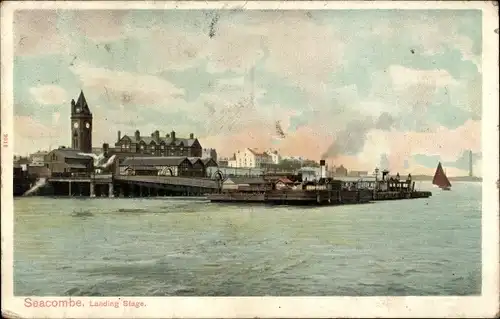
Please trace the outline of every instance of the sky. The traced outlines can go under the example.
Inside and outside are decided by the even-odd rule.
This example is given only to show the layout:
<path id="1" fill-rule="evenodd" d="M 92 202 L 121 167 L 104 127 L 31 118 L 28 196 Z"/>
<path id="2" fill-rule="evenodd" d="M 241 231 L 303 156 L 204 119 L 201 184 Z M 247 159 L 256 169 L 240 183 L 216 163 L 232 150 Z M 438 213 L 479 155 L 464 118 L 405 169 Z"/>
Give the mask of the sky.
<path id="1" fill-rule="evenodd" d="M 468 175 L 469 151 L 473 152 L 474 174 L 481 177 L 482 38 L 481 10 L 303 10 L 270 11 L 250 10 L 20 10 L 14 14 L 14 151 L 18 155 L 70 144 L 70 102 L 83 91 L 94 117 L 93 144 L 95 148 L 107 142 L 114 146 L 118 131 L 130 135 L 137 129 L 145 136 L 157 129 L 164 135 L 175 129 L 178 137 L 194 133 L 204 147 L 215 148 L 220 156 L 229 156 L 240 148 L 277 149 L 283 155 L 304 157 L 316 160 L 325 158 L 330 165 L 345 165 L 348 169 L 373 171 L 374 167 L 387 168 L 394 172 L 432 175 L 440 160 L 449 176 Z"/>

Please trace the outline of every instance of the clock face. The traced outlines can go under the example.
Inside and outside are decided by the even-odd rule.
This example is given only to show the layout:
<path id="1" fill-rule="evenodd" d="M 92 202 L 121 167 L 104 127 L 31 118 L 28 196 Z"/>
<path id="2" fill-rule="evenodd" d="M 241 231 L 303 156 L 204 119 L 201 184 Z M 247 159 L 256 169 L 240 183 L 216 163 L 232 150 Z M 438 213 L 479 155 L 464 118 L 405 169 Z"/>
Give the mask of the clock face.
<path id="1" fill-rule="evenodd" d="M 79 126 L 78 122 L 76 122 L 73 124 L 74 128 L 78 128 Z"/>
<path id="2" fill-rule="evenodd" d="M 86 123 L 85 126 L 87 129 L 90 128 L 90 124 L 88 123 Z"/>
<path id="3" fill-rule="evenodd" d="M 76 108 L 76 112 L 79 113 L 81 112 L 81 108 Z"/>

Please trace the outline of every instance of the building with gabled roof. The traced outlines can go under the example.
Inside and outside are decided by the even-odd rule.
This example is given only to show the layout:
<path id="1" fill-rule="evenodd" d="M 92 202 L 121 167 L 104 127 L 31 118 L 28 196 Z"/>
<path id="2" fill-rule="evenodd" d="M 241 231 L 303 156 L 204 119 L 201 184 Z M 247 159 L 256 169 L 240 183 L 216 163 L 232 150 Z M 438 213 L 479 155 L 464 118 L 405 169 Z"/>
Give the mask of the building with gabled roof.
<path id="1" fill-rule="evenodd" d="M 93 170 L 94 159 L 91 156 L 81 155 L 84 154 L 81 150 L 63 147 L 60 147 L 49 152 L 45 157 L 45 164 L 52 176 L 90 176 Z"/>
<path id="2" fill-rule="evenodd" d="M 202 156 L 202 148 L 198 139 L 191 133 L 188 138 L 182 137 L 178 137 L 174 131 L 161 137 L 159 130 L 154 131 L 150 136 L 141 136 L 140 131 L 136 130 L 133 136 L 126 135 L 122 136 L 120 130 L 118 133 L 118 137 L 113 151 L 122 153 L 139 154 L 146 154 L 156 156 L 171 156 L 200 157 Z"/>
<path id="3" fill-rule="evenodd" d="M 251 148 L 247 148 L 237 151 L 234 155 L 234 160 L 229 161 L 229 167 L 246 168 L 256 168 L 261 167 L 262 164 L 267 164 L 272 163 L 272 158 L 265 152 L 261 152 L 255 149 Z"/>
<path id="4" fill-rule="evenodd" d="M 155 175 L 172 176 L 195 177 L 206 177 L 206 169 L 203 162 L 200 158 L 176 157 L 154 156 L 131 156 L 123 159 L 119 164 L 119 174 L 126 175 Z"/>

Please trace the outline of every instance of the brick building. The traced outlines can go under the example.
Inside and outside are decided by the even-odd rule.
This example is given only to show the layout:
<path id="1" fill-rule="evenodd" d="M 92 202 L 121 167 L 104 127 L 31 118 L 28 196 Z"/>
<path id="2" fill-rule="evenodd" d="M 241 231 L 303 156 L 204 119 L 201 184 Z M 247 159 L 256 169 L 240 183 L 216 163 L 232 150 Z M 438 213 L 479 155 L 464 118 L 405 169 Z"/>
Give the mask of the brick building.
<path id="1" fill-rule="evenodd" d="M 120 130 L 118 133 L 118 138 L 114 150 L 115 152 L 133 154 L 141 154 L 157 156 L 190 157 L 202 157 L 202 148 L 197 138 L 195 138 L 193 133 L 190 134 L 189 138 L 177 137 L 175 130 L 165 136 L 161 136 L 159 131 L 157 130 L 149 136 L 141 136 L 139 131 L 137 130 L 133 136 L 126 135 L 122 136 Z"/>
<path id="2" fill-rule="evenodd" d="M 93 170 L 93 158 L 88 156 L 81 155 L 81 151 L 79 150 L 72 149 L 61 147 L 62 148 L 55 149 L 49 152 L 45 157 L 45 164 L 52 176 L 90 176 Z"/>

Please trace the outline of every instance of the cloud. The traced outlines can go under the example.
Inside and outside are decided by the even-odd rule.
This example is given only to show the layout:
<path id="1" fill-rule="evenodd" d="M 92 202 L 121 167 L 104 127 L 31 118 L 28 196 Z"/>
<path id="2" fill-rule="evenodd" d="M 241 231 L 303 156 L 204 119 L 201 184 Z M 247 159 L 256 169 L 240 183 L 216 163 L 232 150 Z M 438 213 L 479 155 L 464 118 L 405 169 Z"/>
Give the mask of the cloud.
<path id="1" fill-rule="evenodd" d="M 16 55 L 32 55 L 58 53 L 65 51 L 66 46 L 65 37 L 58 29 L 58 15 L 56 10 L 16 10 L 14 13 L 14 22 L 13 26 L 14 38 L 14 51 Z"/>
<path id="2" fill-rule="evenodd" d="M 82 63 L 74 66 L 70 67 L 71 71 L 80 78 L 84 88 L 89 88 L 105 97 L 110 104 L 134 105 L 146 105 L 152 107 L 159 107 L 168 112 L 169 102 L 181 98 L 184 94 L 184 90 L 177 87 L 165 79 L 156 76 L 132 73 L 101 68 Z"/>
<path id="3" fill-rule="evenodd" d="M 425 70 L 421 70 L 409 68 L 399 65 L 391 65 L 388 69 L 393 85 L 396 90 L 411 88 L 422 84 L 433 87 L 445 87 L 454 85 L 458 85 L 458 81 L 453 78 L 448 71 L 441 69 Z"/>
<path id="4" fill-rule="evenodd" d="M 481 56 L 480 52 L 475 51 L 473 42 L 471 38 L 463 34 L 460 28 L 465 25 L 468 29 L 476 24 L 476 15 L 465 12 L 461 13 L 451 11 L 447 14 L 437 12 L 434 14 L 420 14 L 411 11 L 409 12 L 398 13 L 399 19 L 379 19 L 372 29 L 373 35 L 377 35 L 381 41 L 390 42 L 395 39 L 398 43 L 402 33 L 404 34 L 406 41 L 414 46 L 413 49 L 418 53 L 429 57 L 442 54 L 450 50 L 457 50 L 461 53 L 463 61 L 469 61 L 475 64 L 479 72 L 481 72 Z M 458 19 L 462 23 L 457 23 Z"/>
<path id="5" fill-rule="evenodd" d="M 261 21 L 256 29 L 263 37 L 263 45 L 267 47 L 269 56 L 265 63 L 268 69 L 280 75 L 294 84 L 309 90 L 314 90 L 318 83 L 327 82 L 332 74 L 344 63 L 344 57 L 345 43 L 340 33 L 331 25 L 321 25 L 315 22 L 304 11 L 285 12 L 276 15 L 271 13 L 265 21 Z"/>
<path id="6" fill-rule="evenodd" d="M 440 157 L 443 162 L 454 162 L 470 150 L 477 152 L 481 151 L 481 122 L 470 120 L 456 129 L 449 129 L 441 127 L 429 132 L 421 132 L 409 131 L 405 132 L 393 130 L 385 131 L 375 129 L 370 121 L 359 120 L 349 124 L 349 128 L 337 135 L 323 157 L 338 163 L 346 163 L 346 159 L 358 166 L 362 166 L 366 169 L 374 168 L 382 165 L 392 171 L 401 171 L 414 170 L 416 166 L 423 166 L 412 159 L 413 155 L 418 154 L 435 155 Z"/>
<path id="7" fill-rule="evenodd" d="M 78 10 L 74 12 L 73 23 L 80 32 L 86 37 L 96 42 L 100 42 L 119 39 L 126 36 L 125 19 L 129 12 L 126 10 Z"/>
<path id="8" fill-rule="evenodd" d="M 379 166 L 378 166 L 381 170 L 385 170 L 389 168 L 389 161 L 388 157 L 386 153 L 380 155 L 380 159 Z M 405 168 L 407 168 L 406 166 Z"/>
<path id="9" fill-rule="evenodd" d="M 179 30 L 178 25 L 162 24 L 138 32 L 142 38 L 151 39 L 151 64 L 163 69 L 182 69 L 194 65 L 200 61 L 207 60 L 209 73 L 219 73 L 230 71 L 244 74 L 264 58 L 266 70 L 274 73 L 296 85 L 312 89 L 311 81 L 325 81 L 336 68 L 342 64 L 343 52 L 343 45 L 340 34 L 332 26 L 316 24 L 304 12 L 298 11 L 267 12 L 263 11 L 247 11 L 243 14 L 249 23 L 241 24 L 242 14 L 234 11 L 227 13 L 221 13 L 214 27 L 213 37 L 209 37 L 209 32 L 203 32 L 199 29 L 187 30 Z M 207 29 L 214 16 L 207 15 L 205 22 Z"/>
<path id="10" fill-rule="evenodd" d="M 33 87 L 29 89 L 29 90 L 33 97 L 34 97 L 35 101 L 43 105 L 60 105 L 66 103 L 68 99 L 66 91 L 62 87 L 55 85 L 41 85 L 43 86 Z"/>
<path id="11" fill-rule="evenodd" d="M 53 124 L 56 125 L 59 121 L 60 117 L 60 113 L 59 112 L 55 112 L 54 114 L 53 112 L 52 118 Z"/>
<path id="12" fill-rule="evenodd" d="M 471 150 L 475 152 L 481 152 L 481 122 L 469 120 L 463 125 L 455 129 L 449 129 L 442 127 L 429 132 L 418 132 L 412 131 L 408 132 L 390 131 L 386 132 L 375 130 L 368 133 L 373 136 L 373 142 L 378 144 L 387 143 L 388 152 L 383 149 L 386 147 L 381 147 L 382 151 L 387 153 L 391 170 L 397 169 L 404 170 L 404 162 L 410 160 L 414 154 L 438 155 L 444 161 L 451 162 L 462 156 L 465 151 Z"/>
<path id="13" fill-rule="evenodd" d="M 53 11 L 41 11 L 19 18 L 16 27 L 17 33 L 27 37 L 27 46 L 16 49 L 16 54 L 67 53 L 78 55 L 77 63 L 69 68 L 78 81 L 63 81 L 67 91 L 83 89 L 90 103 L 95 105 L 95 142 L 114 140 L 118 129 L 129 133 L 137 128 L 142 131 L 163 130 L 192 131 L 203 140 L 204 145 L 216 147 L 223 153 L 232 153 L 236 147 L 277 146 L 283 154 L 303 156 L 318 160 L 322 154 L 361 169 L 372 169 L 383 161 L 396 170 L 406 162 L 409 169 L 418 165 L 411 161 L 412 154 L 442 154 L 449 161 L 455 160 L 462 148 L 480 149 L 481 77 L 470 63 L 462 62 L 481 58 L 471 30 L 461 26 L 463 19 L 442 18 L 439 14 L 411 14 L 389 18 L 387 11 L 382 19 L 373 14 L 364 17 L 361 13 L 309 13 L 302 11 L 239 11 L 179 13 L 82 10 L 57 14 Z M 19 96 L 32 95 L 39 104 L 65 103 L 54 88 L 27 83 Z M 89 49 L 102 41 L 113 48 L 121 48 L 121 54 Z M 53 118 L 44 118 L 64 127 L 67 115 L 54 113 Z M 286 137 L 276 139 L 276 122 L 281 124 Z M 345 14 L 355 16 L 354 22 L 346 21 Z M 70 61 L 57 56 L 61 65 Z M 475 120 L 464 124 L 466 118 Z"/>
<path id="14" fill-rule="evenodd" d="M 58 127 L 46 125 L 34 119 L 30 116 L 14 116 L 14 131 L 16 136 L 23 138 L 33 139 L 35 140 L 49 138 L 55 138 L 59 137 L 64 136 L 62 132 Z"/>

